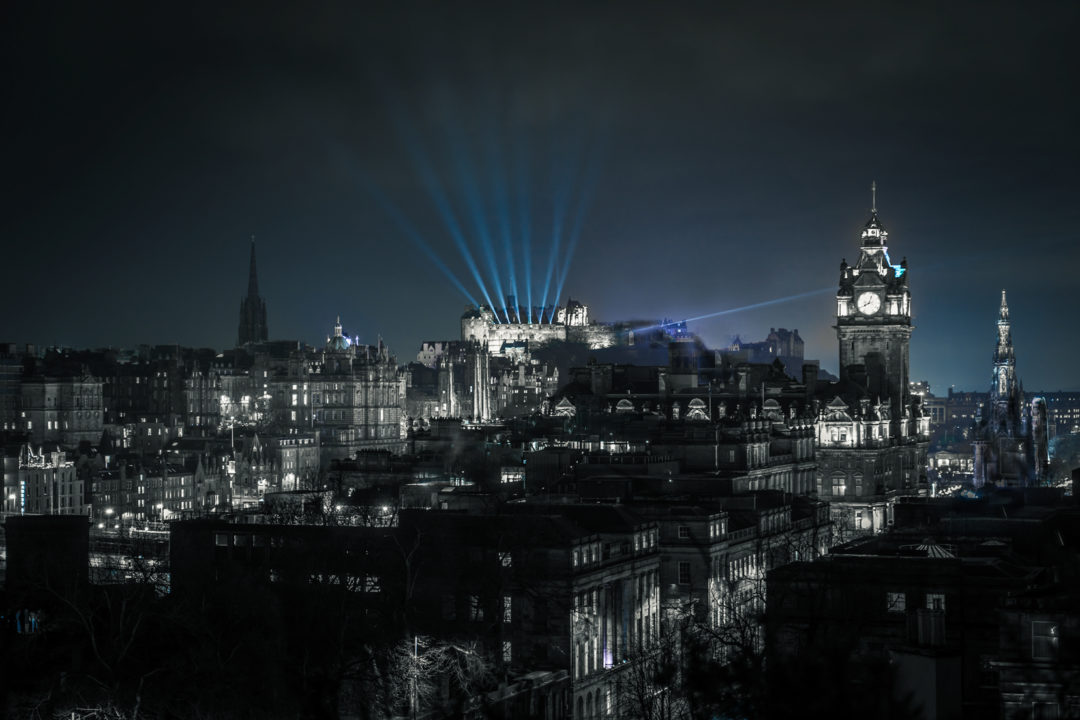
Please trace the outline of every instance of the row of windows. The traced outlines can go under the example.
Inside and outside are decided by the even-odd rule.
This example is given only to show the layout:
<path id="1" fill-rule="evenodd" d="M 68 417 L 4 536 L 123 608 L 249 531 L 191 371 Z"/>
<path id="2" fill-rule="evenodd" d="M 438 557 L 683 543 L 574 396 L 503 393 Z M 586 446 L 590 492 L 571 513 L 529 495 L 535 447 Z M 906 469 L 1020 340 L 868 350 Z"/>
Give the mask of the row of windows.
<path id="1" fill-rule="evenodd" d="M 588 543 L 582 548 L 575 549 L 573 553 L 573 566 L 576 567 L 583 565 L 590 564 L 594 562 L 599 562 L 600 558 L 600 542 Z"/>
<path id="2" fill-rule="evenodd" d="M 656 529 L 645 530 L 634 534 L 634 551 L 644 550 L 656 547 L 658 542 L 658 533 Z"/>
<path id="3" fill-rule="evenodd" d="M 907 593 L 900 591 L 888 591 L 886 594 L 886 608 L 889 613 L 905 613 L 907 609 Z M 926 593 L 926 609 L 937 611 L 945 611 L 946 607 L 945 594 L 941 593 Z"/>

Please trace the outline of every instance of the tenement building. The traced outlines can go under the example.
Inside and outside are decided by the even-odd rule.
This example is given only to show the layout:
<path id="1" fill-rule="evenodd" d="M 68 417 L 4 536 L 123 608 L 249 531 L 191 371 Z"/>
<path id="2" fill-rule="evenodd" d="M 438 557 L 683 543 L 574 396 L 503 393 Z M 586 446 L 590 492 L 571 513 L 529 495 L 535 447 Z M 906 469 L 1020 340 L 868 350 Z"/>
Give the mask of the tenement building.
<path id="1" fill-rule="evenodd" d="M 817 494 L 831 503 L 838 534 L 882 531 L 887 526 L 896 496 L 913 493 L 924 479 L 929 432 L 929 418 L 924 416 L 918 397 L 911 394 L 909 387 L 909 341 L 913 330 L 906 258 L 895 265 L 888 256 L 888 233 L 876 214 L 876 204 L 862 232 L 859 259 L 853 266 L 841 261 L 837 306 L 837 333 L 839 344 L 840 382 L 819 385 L 817 396 Z"/>
<path id="2" fill-rule="evenodd" d="M 1003 289 L 997 325 L 997 342 L 994 353 L 994 367 L 989 397 L 976 414 L 973 431 L 974 469 L 974 482 L 977 488 L 987 484 L 1012 486 L 1038 484 L 1047 473 L 1049 463 L 1046 401 L 1039 397 L 1029 404 L 1025 403 L 1022 386 L 1016 374 L 1016 366 L 1006 294 Z"/>
<path id="3" fill-rule="evenodd" d="M 36 452 L 31 445 L 25 445 L 19 450 L 17 486 L 4 487 L 9 494 L 7 506 L 10 512 L 21 514 L 73 515 L 85 515 L 88 511 L 83 481 L 78 475 L 73 464 L 62 451 L 41 448 Z"/>
<path id="4" fill-rule="evenodd" d="M 101 439 L 103 428 L 102 381 L 84 373 L 76 376 L 60 377 L 38 376 L 24 378 L 21 389 L 21 419 L 31 441 L 36 444 L 56 443 L 66 448 L 74 448 L 81 442 L 97 443 Z"/>

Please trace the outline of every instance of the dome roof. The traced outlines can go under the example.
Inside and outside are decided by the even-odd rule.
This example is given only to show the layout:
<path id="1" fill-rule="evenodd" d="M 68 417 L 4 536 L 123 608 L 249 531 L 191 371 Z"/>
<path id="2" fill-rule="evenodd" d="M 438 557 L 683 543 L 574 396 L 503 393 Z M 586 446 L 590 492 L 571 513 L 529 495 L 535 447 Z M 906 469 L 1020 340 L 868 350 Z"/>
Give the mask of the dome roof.
<path id="1" fill-rule="evenodd" d="M 327 350 L 334 351 L 343 351 L 348 350 L 351 344 L 348 338 L 341 336 L 334 336 L 327 342 Z"/>
<path id="2" fill-rule="evenodd" d="M 353 345 L 348 336 L 343 331 L 339 316 L 334 329 L 334 335 L 328 338 L 326 348 L 329 351 L 346 351 Z"/>

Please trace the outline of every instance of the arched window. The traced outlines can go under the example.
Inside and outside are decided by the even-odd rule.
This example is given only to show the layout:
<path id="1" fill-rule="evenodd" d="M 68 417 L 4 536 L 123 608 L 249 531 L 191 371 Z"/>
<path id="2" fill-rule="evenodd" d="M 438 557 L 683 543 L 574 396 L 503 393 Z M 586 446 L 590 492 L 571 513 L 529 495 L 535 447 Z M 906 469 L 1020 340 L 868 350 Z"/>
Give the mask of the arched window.
<path id="1" fill-rule="evenodd" d="M 834 472 L 832 476 L 832 494 L 835 496 L 843 496 L 846 491 L 846 477 L 844 473 L 840 472 Z"/>

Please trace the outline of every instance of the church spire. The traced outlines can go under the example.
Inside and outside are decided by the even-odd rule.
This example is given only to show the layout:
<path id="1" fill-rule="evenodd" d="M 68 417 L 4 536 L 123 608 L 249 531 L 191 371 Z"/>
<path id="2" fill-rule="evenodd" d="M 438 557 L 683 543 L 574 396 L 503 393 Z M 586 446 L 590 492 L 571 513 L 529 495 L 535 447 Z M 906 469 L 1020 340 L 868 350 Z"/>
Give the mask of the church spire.
<path id="1" fill-rule="evenodd" d="M 255 297 L 259 296 L 256 263 L 255 235 L 251 235 L 251 239 L 249 269 L 249 280 L 247 293 L 248 297 Z"/>
<path id="2" fill-rule="evenodd" d="M 265 302 L 259 294 L 256 263 L 255 238 L 253 234 L 251 240 L 249 266 L 249 276 L 247 294 L 241 301 L 239 317 L 238 346 L 267 341 L 268 337 Z"/>
<path id="3" fill-rule="evenodd" d="M 871 210 L 872 214 L 876 215 L 876 180 L 872 182 L 871 186 L 872 196 L 872 208 Z"/>

